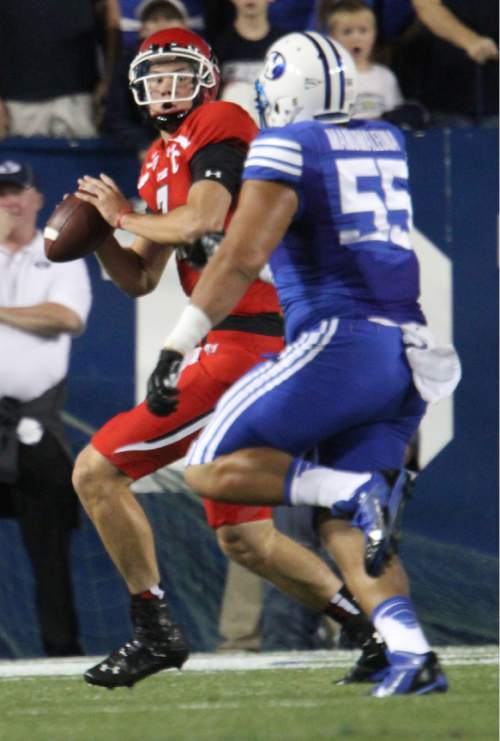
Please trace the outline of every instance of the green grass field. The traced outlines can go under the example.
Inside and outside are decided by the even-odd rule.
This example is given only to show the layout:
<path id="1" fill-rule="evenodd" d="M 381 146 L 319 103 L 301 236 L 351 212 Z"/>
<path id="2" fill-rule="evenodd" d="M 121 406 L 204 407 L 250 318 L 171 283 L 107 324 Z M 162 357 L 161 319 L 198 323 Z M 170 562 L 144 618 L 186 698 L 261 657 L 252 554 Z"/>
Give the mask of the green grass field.
<path id="1" fill-rule="evenodd" d="M 400 739 L 487 741 L 498 738 L 498 668 L 493 664 L 450 665 L 446 669 L 451 688 L 448 693 L 417 697 L 410 696 L 377 700 L 366 695 L 368 688 L 363 686 L 335 687 L 332 680 L 342 677 L 344 668 L 282 668 L 249 671 L 167 672 L 138 684 L 133 690 L 103 690 L 86 686 L 79 676 L 6 677 L 0 680 L 0 739 L 7 741 L 271 741 L 318 741 L 322 739 Z"/>

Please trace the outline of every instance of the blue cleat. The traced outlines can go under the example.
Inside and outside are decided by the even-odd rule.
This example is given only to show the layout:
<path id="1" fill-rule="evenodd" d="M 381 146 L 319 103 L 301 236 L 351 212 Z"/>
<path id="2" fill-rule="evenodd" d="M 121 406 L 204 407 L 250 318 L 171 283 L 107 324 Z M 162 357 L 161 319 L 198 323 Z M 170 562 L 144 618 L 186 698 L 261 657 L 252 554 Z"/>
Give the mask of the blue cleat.
<path id="1" fill-rule="evenodd" d="M 360 490 L 356 495 L 357 505 L 352 518 L 352 525 L 362 530 L 365 537 L 365 567 L 368 574 L 373 577 L 378 576 L 387 560 L 398 551 L 402 515 L 405 502 L 409 495 L 409 474 L 405 471 L 399 471 L 396 478 L 390 483 L 390 474 L 375 472 L 371 478 Z"/>
<path id="2" fill-rule="evenodd" d="M 421 695 L 433 692 L 446 692 L 448 688 L 448 683 L 435 653 L 431 651 L 422 655 L 403 652 L 389 653 L 391 667 L 384 680 L 372 690 L 372 696 L 379 698 L 384 698 L 389 696 L 410 694 Z"/>

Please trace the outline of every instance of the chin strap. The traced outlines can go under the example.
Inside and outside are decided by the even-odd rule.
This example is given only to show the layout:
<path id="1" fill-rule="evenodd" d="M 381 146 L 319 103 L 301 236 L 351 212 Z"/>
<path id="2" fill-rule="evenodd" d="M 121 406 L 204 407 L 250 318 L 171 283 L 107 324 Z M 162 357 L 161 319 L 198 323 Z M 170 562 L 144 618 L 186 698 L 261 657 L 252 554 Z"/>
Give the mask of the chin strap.
<path id="1" fill-rule="evenodd" d="M 179 128 L 192 109 L 191 110 L 175 114 L 167 114 L 153 117 L 148 114 L 149 119 L 158 130 L 172 134 Z"/>
<path id="2" fill-rule="evenodd" d="M 190 113 L 205 102 L 203 92 L 200 90 L 197 96 L 193 100 L 193 105 L 189 110 L 171 114 L 166 113 L 153 117 L 145 110 L 145 116 L 158 130 L 166 132 L 170 134 L 175 133 Z"/>

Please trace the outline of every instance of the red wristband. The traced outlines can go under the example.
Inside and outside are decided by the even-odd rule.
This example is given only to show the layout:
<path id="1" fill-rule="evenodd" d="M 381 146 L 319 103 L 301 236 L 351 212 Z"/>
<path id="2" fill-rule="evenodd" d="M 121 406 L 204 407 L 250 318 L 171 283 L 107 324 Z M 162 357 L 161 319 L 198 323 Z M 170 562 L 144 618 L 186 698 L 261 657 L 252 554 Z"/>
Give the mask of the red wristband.
<path id="1" fill-rule="evenodd" d="M 129 203 L 117 213 L 115 221 L 115 228 L 119 229 L 123 229 L 122 223 L 123 217 L 133 212 L 133 208 Z"/>

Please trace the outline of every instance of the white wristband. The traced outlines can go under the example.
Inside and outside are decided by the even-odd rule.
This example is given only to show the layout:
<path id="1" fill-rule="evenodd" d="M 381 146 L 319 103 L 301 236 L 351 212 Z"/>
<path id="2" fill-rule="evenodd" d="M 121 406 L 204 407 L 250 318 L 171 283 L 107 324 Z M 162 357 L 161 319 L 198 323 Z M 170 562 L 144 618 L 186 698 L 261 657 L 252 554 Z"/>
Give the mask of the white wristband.
<path id="1" fill-rule="evenodd" d="M 204 311 L 192 304 L 188 304 L 181 314 L 175 326 L 164 342 L 164 346 L 177 351 L 185 355 L 195 348 L 203 337 L 207 334 L 212 327 L 212 323 Z"/>

